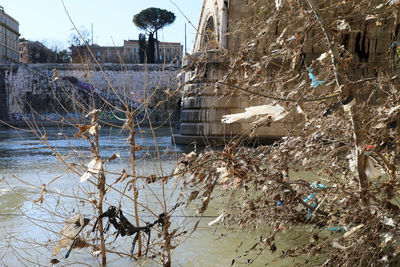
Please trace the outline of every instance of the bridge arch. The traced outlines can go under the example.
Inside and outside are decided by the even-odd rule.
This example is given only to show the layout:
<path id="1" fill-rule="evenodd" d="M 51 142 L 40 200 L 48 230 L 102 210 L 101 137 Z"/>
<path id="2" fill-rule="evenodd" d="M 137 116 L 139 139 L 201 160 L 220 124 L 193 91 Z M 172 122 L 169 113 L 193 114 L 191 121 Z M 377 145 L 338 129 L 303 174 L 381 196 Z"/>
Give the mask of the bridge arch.
<path id="1" fill-rule="evenodd" d="M 230 1 L 224 0 L 204 0 L 202 10 L 199 21 L 198 30 L 196 37 L 193 51 L 195 52 L 213 49 L 227 48 L 226 36 L 228 20 L 228 10 Z M 212 39 L 213 43 L 208 42 Z M 207 43 L 210 46 L 206 46 Z"/>
<path id="2" fill-rule="evenodd" d="M 204 55 L 207 60 L 201 65 L 190 64 L 190 58 L 184 63 L 193 67 L 185 74 L 185 85 L 182 99 L 181 110 L 180 133 L 174 137 L 177 143 L 191 143 L 194 141 L 205 144 L 212 143 L 222 143 L 233 136 L 241 134 L 247 125 L 238 124 L 232 125 L 221 124 L 221 119 L 223 115 L 239 112 L 249 105 L 248 100 L 236 98 L 224 97 L 225 88 L 213 82 L 222 78 L 225 74 L 228 64 L 221 56 L 223 50 L 228 50 L 232 52 L 236 48 L 237 44 L 236 35 L 233 39 L 227 34 L 230 30 L 234 30 L 234 23 L 231 24 L 232 28 L 230 29 L 229 21 L 237 19 L 246 14 L 248 10 L 243 0 L 203 0 L 203 5 L 199 22 L 198 30 L 195 41 L 192 58 L 200 57 Z"/>
<path id="3" fill-rule="evenodd" d="M 200 45 L 200 49 L 203 50 L 218 49 L 219 40 L 218 39 L 216 28 L 213 15 L 212 17 L 211 15 L 207 20 L 202 31 Z"/>

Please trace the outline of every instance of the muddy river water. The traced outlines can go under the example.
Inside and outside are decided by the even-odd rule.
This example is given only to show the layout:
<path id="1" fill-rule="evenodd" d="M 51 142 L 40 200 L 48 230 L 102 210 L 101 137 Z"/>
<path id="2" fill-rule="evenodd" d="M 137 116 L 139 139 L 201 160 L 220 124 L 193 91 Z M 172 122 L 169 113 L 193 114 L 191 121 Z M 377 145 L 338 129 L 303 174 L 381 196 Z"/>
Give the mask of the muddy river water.
<path id="1" fill-rule="evenodd" d="M 35 262 L 50 267 L 50 260 L 54 258 L 60 260 L 60 265 L 69 264 L 77 266 L 98 266 L 99 258 L 92 256 L 89 248 L 73 251 L 68 259 L 64 259 L 66 249 L 62 249 L 56 258 L 51 254 L 59 238 L 58 233 L 66 219 L 79 212 L 91 219 L 90 226 L 94 223 L 96 213 L 91 205 L 84 201 L 89 198 L 96 198 L 94 187 L 88 183 L 80 183 L 78 174 L 71 172 L 54 155 L 61 154 L 65 161 L 77 163 L 77 169 L 83 173 L 83 168 L 78 166 L 88 162 L 91 156 L 87 142 L 81 139 L 74 139 L 75 129 L 51 127 L 46 129 L 47 141 L 54 150 L 50 149 L 31 132 L 19 131 L 8 128 L 0 128 L 0 266 L 21 266 L 21 258 L 26 265 L 33 266 Z M 230 266 L 237 246 L 241 241 L 245 241 L 243 249 L 254 244 L 254 240 L 259 233 L 250 234 L 243 232 L 232 234 L 225 238 L 216 240 L 221 230 L 218 225 L 206 226 L 218 214 L 218 210 L 211 210 L 208 217 L 202 219 L 198 230 L 175 249 L 172 256 L 173 266 Z M 147 128 L 137 133 L 136 138 L 142 149 L 136 154 L 138 158 L 136 167 L 138 174 L 168 174 L 175 167 L 176 159 L 180 153 L 187 152 L 191 148 L 175 146 L 171 139 L 172 129 L 166 128 L 155 129 L 155 135 Z M 123 169 L 130 171 L 129 160 L 129 150 L 126 134 L 119 129 L 104 126 L 100 131 L 100 153 L 104 159 L 117 152 L 121 157 L 105 165 L 108 181 L 115 181 L 117 176 L 112 174 L 119 172 Z M 158 183 L 150 187 L 140 184 L 139 201 L 156 213 L 161 212 L 162 188 Z M 108 266 L 121 266 L 125 264 L 132 266 L 158 266 L 151 260 L 137 264 L 125 257 L 109 253 Z M 293 266 L 291 261 L 276 261 L 277 256 L 268 253 L 256 260 L 253 266 Z M 113 242 L 115 236 L 110 236 L 107 240 L 108 247 L 129 253 L 132 237 L 121 237 Z M 173 224 L 189 227 L 193 222 L 194 211 L 190 210 L 174 212 Z M 117 205 L 121 201 L 123 207 L 128 207 L 126 213 L 130 216 L 133 205 L 130 200 L 121 200 L 121 195 L 110 191 L 106 199 L 105 208 L 109 205 Z M 165 198 L 168 206 L 172 207 L 180 191 L 173 189 L 175 184 L 173 180 L 166 185 Z M 35 202 L 41 195 L 41 184 L 47 184 L 43 203 Z M 292 238 L 283 237 L 285 247 L 293 246 L 298 242 Z M 143 207 L 141 211 L 143 222 L 154 219 Z M 90 234 L 85 232 L 86 238 L 94 238 Z M 121 191 L 125 188 L 121 185 L 116 185 Z M 132 191 L 128 191 L 127 195 L 133 195 Z M 290 236 L 297 236 L 294 232 Z M 240 263 L 239 259 L 235 264 Z"/>

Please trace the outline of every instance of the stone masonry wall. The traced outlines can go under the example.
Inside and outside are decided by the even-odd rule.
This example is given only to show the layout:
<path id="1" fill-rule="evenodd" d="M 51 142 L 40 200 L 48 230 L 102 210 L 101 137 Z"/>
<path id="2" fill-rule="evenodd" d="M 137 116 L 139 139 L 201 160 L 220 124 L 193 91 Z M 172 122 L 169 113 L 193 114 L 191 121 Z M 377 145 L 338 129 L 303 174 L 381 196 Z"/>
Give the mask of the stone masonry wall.
<path id="1" fill-rule="evenodd" d="M 16 68 L 3 70 L 3 75 L 9 116 L 11 120 L 18 114 L 24 113 L 29 109 L 24 102 L 26 99 L 30 99 L 41 112 L 52 112 L 49 106 L 49 102 L 53 101 L 55 93 L 64 104 L 68 106 L 70 101 L 62 89 L 63 86 L 68 92 L 85 91 L 86 89 L 88 96 L 93 87 L 95 92 L 108 93 L 112 91 L 110 85 L 117 91 L 120 96 L 129 96 L 129 99 L 139 102 L 143 100 L 153 92 L 155 88 L 170 88 L 173 90 L 177 88 L 179 81 L 176 77 L 180 69 L 174 66 L 146 65 L 131 65 L 121 66 L 117 64 L 108 64 L 103 66 L 103 73 L 98 66 L 85 66 L 78 64 L 21 64 Z M 83 87 L 78 85 L 77 80 L 80 85 L 84 85 Z"/>

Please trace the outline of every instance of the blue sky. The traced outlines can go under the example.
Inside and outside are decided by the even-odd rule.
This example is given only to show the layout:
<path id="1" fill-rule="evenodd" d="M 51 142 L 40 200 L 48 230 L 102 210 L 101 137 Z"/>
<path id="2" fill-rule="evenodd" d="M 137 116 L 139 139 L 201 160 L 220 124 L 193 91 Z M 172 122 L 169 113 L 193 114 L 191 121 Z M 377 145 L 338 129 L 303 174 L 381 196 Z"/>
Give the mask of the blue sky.
<path id="1" fill-rule="evenodd" d="M 93 22 L 94 42 L 100 45 L 123 45 L 123 40 L 132 39 L 138 39 L 138 35 L 141 31 L 135 27 L 132 21 L 133 15 L 148 7 L 156 7 L 172 11 L 177 17 L 173 25 L 168 26 L 158 33 L 160 41 L 180 42 L 184 44 L 184 26 L 187 21 L 173 4 L 168 0 L 64 0 L 66 7 L 76 26 L 80 29 L 85 29 L 91 33 L 91 25 Z M 64 48 L 68 47 L 68 41 L 70 36 L 73 32 L 73 27 L 63 7 L 61 0 L 0 0 L 0 5 L 4 7 L 5 11 L 14 18 L 19 21 L 21 37 L 31 40 L 37 41 L 41 41 L 51 48 L 55 46 Z M 197 28 L 201 9 L 202 0 L 173 0 Z M 195 30 L 191 25 L 187 24 L 187 35 L 188 51 L 192 51 L 195 35 Z"/>

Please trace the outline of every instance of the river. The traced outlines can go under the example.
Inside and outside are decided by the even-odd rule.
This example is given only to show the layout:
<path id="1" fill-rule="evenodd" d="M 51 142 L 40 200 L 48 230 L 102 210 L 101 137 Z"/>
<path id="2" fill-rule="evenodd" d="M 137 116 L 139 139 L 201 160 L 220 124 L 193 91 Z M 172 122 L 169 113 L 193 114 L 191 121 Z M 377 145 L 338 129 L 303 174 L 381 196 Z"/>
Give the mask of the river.
<path id="1" fill-rule="evenodd" d="M 72 128 L 49 127 L 45 129 L 47 141 L 53 150 L 39 140 L 36 135 L 28 131 L 18 131 L 8 128 L 0 128 L 0 263 L 9 266 L 19 266 L 22 257 L 25 264 L 39 263 L 48 266 L 52 257 L 53 249 L 59 238 L 58 233 L 66 219 L 79 212 L 91 219 L 89 226 L 94 224 L 96 214 L 91 205 L 78 198 L 87 199 L 95 189 L 88 183 L 80 183 L 78 174 L 71 172 L 55 155 L 61 155 L 66 162 L 74 162 L 83 165 L 89 161 L 91 156 L 88 144 L 85 140 L 73 138 L 76 130 Z M 202 219 L 198 230 L 174 250 L 172 257 L 173 266 L 229 266 L 235 256 L 235 251 L 240 241 L 245 240 L 242 250 L 254 243 L 257 233 L 249 234 L 241 232 L 216 240 L 222 230 L 217 225 L 208 228 L 207 224 L 218 212 L 210 208 L 209 217 Z M 169 174 L 175 166 L 176 160 L 181 153 L 191 151 L 189 147 L 174 146 L 171 138 L 172 130 L 166 127 L 156 129 L 153 133 L 149 128 L 139 129 L 135 139 L 142 148 L 137 153 L 136 171 L 139 175 L 158 174 Z M 104 165 L 107 172 L 107 181 L 114 181 L 117 176 L 112 172 L 119 172 L 124 168 L 130 173 L 129 147 L 126 133 L 117 128 L 103 127 L 100 131 L 100 152 L 104 160 L 116 152 L 121 157 Z M 144 182 L 139 184 L 139 202 L 157 213 L 161 213 L 162 189 L 158 182 L 147 187 Z M 90 249 L 73 250 L 69 259 L 63 259 L 66 249 L 62 249 L 56 258 L 62 262 L 58 264 L 68 264 L 97 266 L 99 259 L 90 254 Z M 193 209 L 176 211 L 171 219 L 174 227 L 185 226 L 189 228 L 195 222 Z M 120 200 L 123 208 L 128 207 L 125 211 L 129 216 L 133 206 L 131 201 L 127 200 L 111 190 L 105 201 L 105 208 L 109 205 L 118 205 Z M 114 235 L 107 239 L 107 248 L 115 248 L 129 254 L 132 237 L 120 237 L 114 242 Z M 168 207 L 174 206 L 180 189 L 172 178 L 166 185 L 165 197 Z M 263 257 L 259 257 L 254 266 L 261 266 L 271 262 L 275 266 L 289 266 L 287 261 L 276 261 L 277 255 L 269 255 L 268 251 Z M 124 264 L 132 264 L 128 257 L 122 257 L 109 253 L 108 266 L 120 266 Z M 35 202 L 41 195 L 41 184 L 47 184 L 43 203 Z M 140 209 L 143 221 L 154 219 L 145 209 Z M 285 240 L 285 247 L 296 245 L 297 241 Z M 148 260 L 140 264 L 147 266 L 157 266 L 153 261 Z M 94 238 L 86 228 L 85 237 Z M 124 186 L 117 184 L 117 188 L 122 191 Z M 131 190 L 126 195 L 133 195 Z M 44 129 L 39 135 L 44 135 Z M 83 172 L 83 168 L 76 168 Z M 110 233 L 116 232 L 112 229 Z"/>

